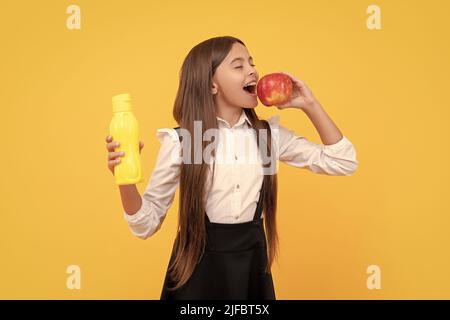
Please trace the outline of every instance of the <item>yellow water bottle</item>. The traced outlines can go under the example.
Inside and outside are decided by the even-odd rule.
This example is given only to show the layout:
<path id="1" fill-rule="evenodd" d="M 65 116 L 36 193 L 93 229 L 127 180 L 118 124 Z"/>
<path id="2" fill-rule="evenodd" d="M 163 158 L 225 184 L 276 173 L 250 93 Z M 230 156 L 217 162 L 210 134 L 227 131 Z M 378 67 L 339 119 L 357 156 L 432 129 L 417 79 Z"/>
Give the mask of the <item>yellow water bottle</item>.
<path id="1" fill-rule="evenodd" d="M 119 94 L 112 97 L 113 115 L 110 125 L 110 134 L 114 141 L 118 141 L 120 144 L 116 151 L 117 152 L 123 151 L 125 153 L 119 164 L 114 167 L 114 171 L 115 181 L 117 185 L 124 185 L 140 183 L 143 179 L 139 149 L 139 129 L 138 122 L 132 111 L 130 95 L 128 94 Z"/>

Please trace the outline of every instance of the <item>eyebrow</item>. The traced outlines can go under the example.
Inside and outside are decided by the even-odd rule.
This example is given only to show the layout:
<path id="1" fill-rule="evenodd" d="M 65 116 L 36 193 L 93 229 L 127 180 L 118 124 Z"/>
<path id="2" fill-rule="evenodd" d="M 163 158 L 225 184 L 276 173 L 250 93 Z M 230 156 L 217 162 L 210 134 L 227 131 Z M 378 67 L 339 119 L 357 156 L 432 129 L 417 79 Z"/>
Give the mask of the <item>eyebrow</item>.
<path id="1" fill-rule="evenodd" d="M 241 57 L 238 57 L 234 59 L 229 63 L 231 64 L 236 61 L 239 60 L 244 61 L 242 60 L 246 60 L 245 59 Z M 250 55 L 249 60 L 253 60 L 253 59 Z"/>

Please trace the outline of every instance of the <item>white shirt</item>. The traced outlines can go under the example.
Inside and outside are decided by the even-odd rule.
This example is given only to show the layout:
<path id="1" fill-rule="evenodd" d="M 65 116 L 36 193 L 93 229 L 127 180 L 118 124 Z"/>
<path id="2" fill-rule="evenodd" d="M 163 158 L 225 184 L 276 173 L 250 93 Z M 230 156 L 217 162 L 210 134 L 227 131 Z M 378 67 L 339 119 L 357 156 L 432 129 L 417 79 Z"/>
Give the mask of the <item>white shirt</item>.
<path id="1" fill-rule="evenodd" d="M 207 197 L 206 206 L 206 212 L 211 222 L 222 223 L 243 223 L 253 219 L 263 179 L 261 159 L 257 150 L 256 136 L 246 135 L 252 129 L 251 124 L 244 111 L 237 123 L 232 127 L 223 119 L 217 116 L 219 127 L 220 136 L 217 148 L 217 159 L 212 187 Z M 132 233 L 136 236 L 145 239 L 159 230 L 169 208 L 172 204 L 179 182 L 181 159 L 181 145 L 176 130 L 171 128 L 162 128 L 157 130 L 157 137 L 161 144 L 156 163 L 148 184 L 142 198 L 142 207 L 133 215 L 123 213 Z M 308 169 L 314 173 L 341 176 L 349 176 L 359 167 L 354 146 L 345 136 L 335 144 L 329 145 L 317 144 L 295 134 L 295 132 L 279 124 L 279 115 L 268 119 L 274 141 L 276 141 L 277 159 L 291 166 Z M 211 182 L 211 164 L 210 174 L 207 180 L 207 191 Z M 256 161 L 250 155 L 258 154 Z"/>

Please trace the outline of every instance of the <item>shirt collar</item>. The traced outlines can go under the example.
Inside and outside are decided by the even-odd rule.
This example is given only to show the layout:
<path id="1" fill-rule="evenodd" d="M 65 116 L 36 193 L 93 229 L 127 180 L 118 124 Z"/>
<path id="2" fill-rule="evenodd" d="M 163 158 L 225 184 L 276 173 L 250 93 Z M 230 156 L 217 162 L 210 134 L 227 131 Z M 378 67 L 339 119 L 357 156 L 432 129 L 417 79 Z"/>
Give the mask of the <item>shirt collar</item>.
<path id="1" fill-rule="evenodd" d="M 232 128 L 242 126 L 246 121 L 251 128 L 252 126 L 252 125 L 246 114 L 244 110 L 242 108 L 242 112 L 238 121 Z M 218 117 L 216 117 L 219 122 L 229 128 L 231 128 L 230 124 L 225 120 L 217 116 Z"/>

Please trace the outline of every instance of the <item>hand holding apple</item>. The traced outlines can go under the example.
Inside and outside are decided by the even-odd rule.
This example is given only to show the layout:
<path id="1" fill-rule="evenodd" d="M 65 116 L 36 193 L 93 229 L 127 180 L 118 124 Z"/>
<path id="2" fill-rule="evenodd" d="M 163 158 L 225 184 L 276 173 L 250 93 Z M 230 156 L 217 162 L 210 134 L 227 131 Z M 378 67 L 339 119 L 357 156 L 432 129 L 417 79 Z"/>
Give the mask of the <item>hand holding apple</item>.
<path id="1" fill-rule="evenodd" d="M 304 82 L 285 72 L 279 72 L 271 74 L 265 76 L 260 79 L 257 85 L 257 94 L 262 103 L 267 106 L 274 105 L 279 109 L 292 108 L 299 108 L 305 110 L 314 106 L 317 102 L 311 91 Z M 289 82 L 291 83 L 292 87 L 289 87 Z M 273 82 L 278 82 L 278 84 L 274 84 Z"/>

